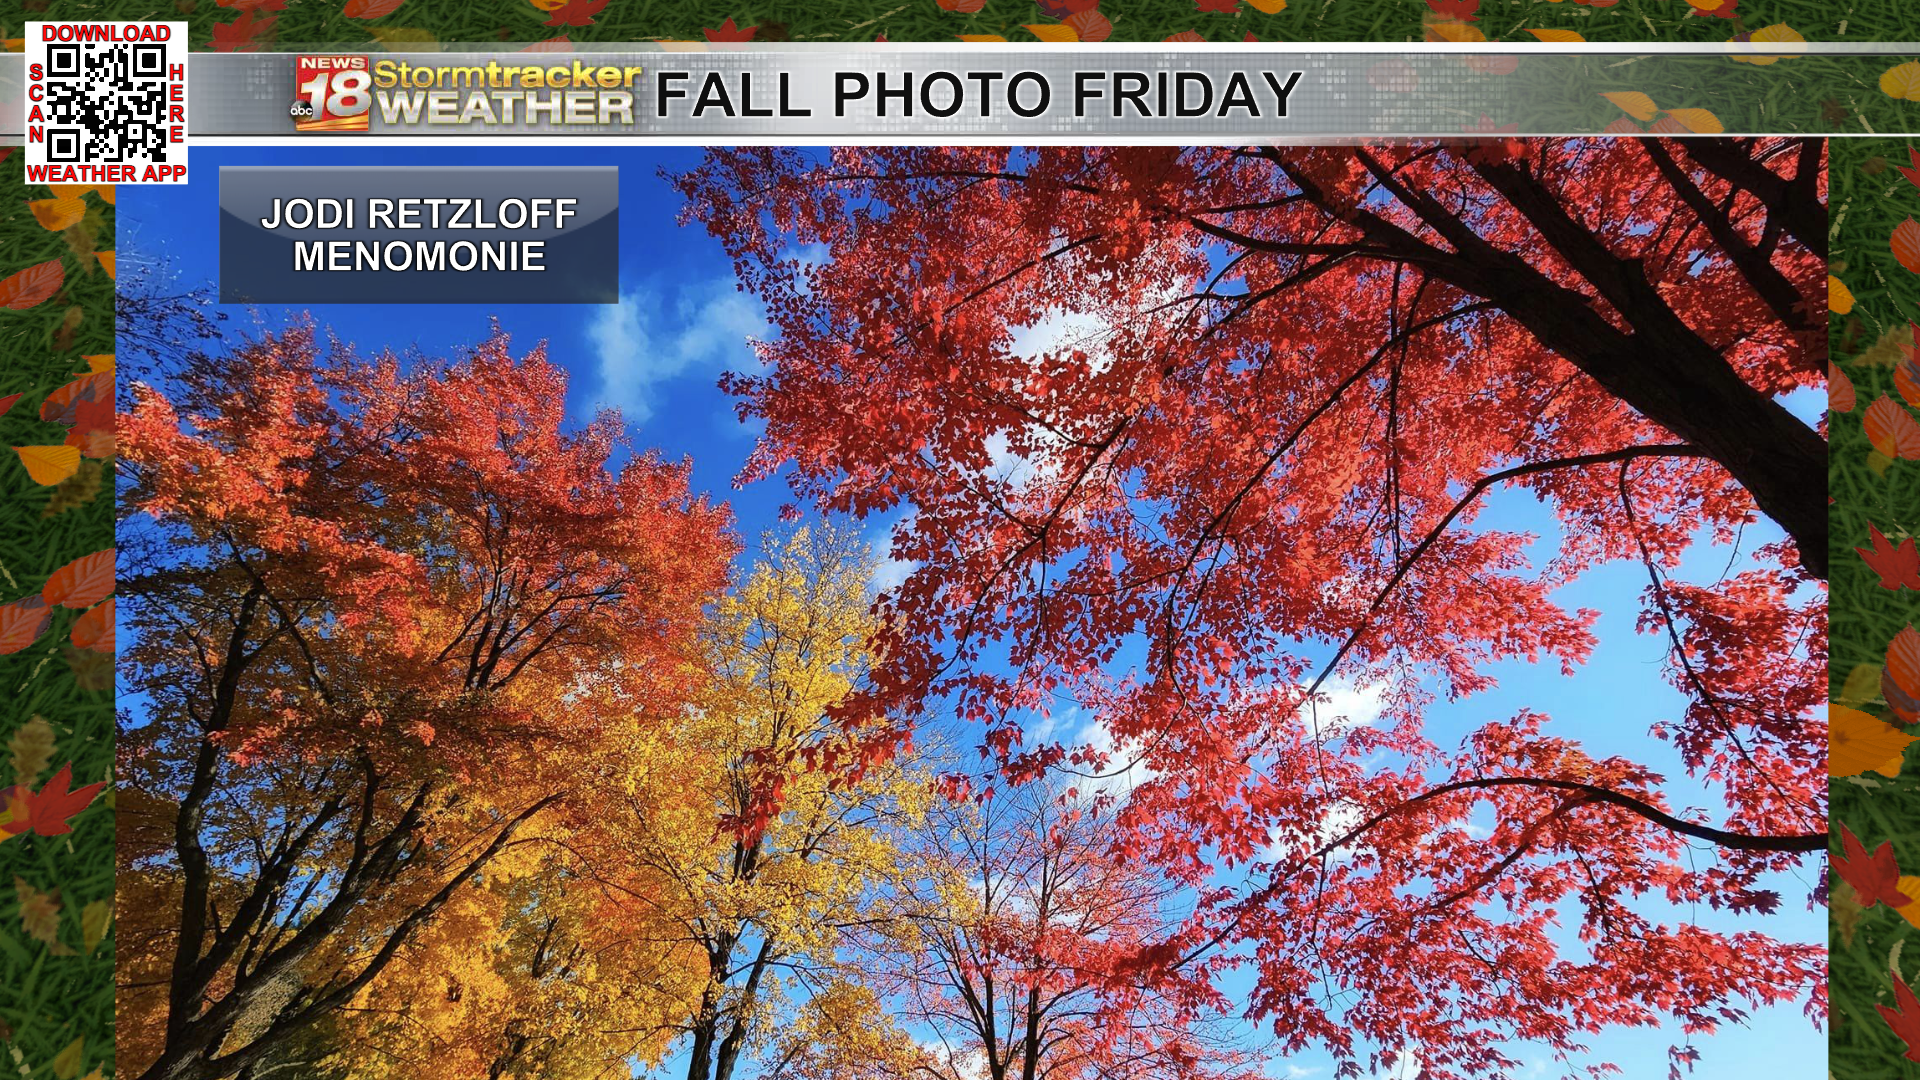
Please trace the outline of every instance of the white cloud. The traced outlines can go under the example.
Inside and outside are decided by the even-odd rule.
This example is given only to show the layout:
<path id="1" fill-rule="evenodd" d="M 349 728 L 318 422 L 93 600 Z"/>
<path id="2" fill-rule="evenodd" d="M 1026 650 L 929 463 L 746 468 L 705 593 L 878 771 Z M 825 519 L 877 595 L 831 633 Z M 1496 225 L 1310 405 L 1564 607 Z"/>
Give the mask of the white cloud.
<path id="1" fill-rule="evenodd" d="M 1156 772 L 1145 763 L 1143 747 L 1134 741 L 1121 742 L 1097 716 L 1080 729 L 1076 736 L 1077 743 L 1104 756 L 1106 763 L 1097 776 L 1086 779 L 1074 777 L 1069 780 L 1076 788 L 1081 798 L 1088 799 L 1101 794 L 1123 795 L 1155 777 Z"/>
<path id="2" fill-rule="evenodd" d="M 600 381 L 597 405 L 619 408 L 630 421 L 644 421 L 652 415 L 658 386 L 680 376 L 729 368 L 743 371 L 759 363 L 747 339 L 765 336 L 768 326 L 758 302 L 738 291 L 729 277 L 666 290 L 648 284 L 622 295 L 619 304 L 601 307 L 592 317 L 585 331 L 595 350 Z"/>

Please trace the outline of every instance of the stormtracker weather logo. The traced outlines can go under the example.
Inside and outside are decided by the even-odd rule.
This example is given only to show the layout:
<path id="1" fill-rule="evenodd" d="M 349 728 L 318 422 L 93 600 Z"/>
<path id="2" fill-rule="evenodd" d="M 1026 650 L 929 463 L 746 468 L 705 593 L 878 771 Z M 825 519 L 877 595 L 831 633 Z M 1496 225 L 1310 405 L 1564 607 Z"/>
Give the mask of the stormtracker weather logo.
<path id="1" fill-rule="evenodd" d="M 576 60 L 565 64 L 422 64 L 361 56 L 303 56 L 296 58 L 296 97 L 289 110 L 297 131 L 368 132 L 376 109 L 383 124 L 474 125 L 484 126 L 541 123 L 564 125 L 601 125 L 633 122 L 634 89 L 644 70 L 638 65 L 596 65 Z"/>

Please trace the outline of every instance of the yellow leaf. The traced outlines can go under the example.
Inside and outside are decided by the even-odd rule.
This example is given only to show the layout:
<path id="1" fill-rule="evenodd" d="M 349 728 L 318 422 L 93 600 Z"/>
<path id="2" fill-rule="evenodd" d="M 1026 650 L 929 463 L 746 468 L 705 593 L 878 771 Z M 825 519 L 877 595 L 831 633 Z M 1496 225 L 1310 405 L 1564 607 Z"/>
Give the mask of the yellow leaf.
<path id="1" fill-rule="evenodd" d="M 31 446 L 14 448 L 31 478 L 38 484 L 45 486 L 57 485 L 73 475 L 78 470 L 80 459 L 80 447 L 63 446 Z"/>
<path id="2" fill-rule="evenodd" d="M 1895 887 L 1896 891 L 1916 901 L 1920 901 L 1920 877 L 1903 876 L 1898 878 Z M 1920 927 L 1920 902 L 1907 904 L 1893 909 L 1915 927 Z"/>
<path id="3" fill-rule="evenodd" d="M 1883 476 L 1893 463 L 1892 459 L 1876 450 L 1869 452 L 1867 463 L 1870 470 L 1879 476 Z"/>
<path id="4" fill-rule="evenodd" d="M 29 201 L 27 205 L 35 218 L 48 231 L 61 231 L 77 223 L 85 216 L 86 208 L 84 202 L 75 195 L 50 199 Z"/>
<path id="5" fill-rule="evenodd" d="M 115 194 L 116 190 L 115 185 L 96 185 L 93 190 L 101 197 L 103 201 L 109 205 L 115 205 Z"/>
<path id="6" fill-rule="evenodd" d="M 1690 131 L 1697 134 L 1716 134 L 1724 131 L 1724 126 L 1716 116 L 1708 110 L 1695 108 L 1667 109 L 1667 115 Z"/>
<path id="7" fill-rule="evenodd" d="M 1850 313 L 1854 306 L 1855 298 L 1845 284 L 1837 277 L 1830 274 L 1828 278 L 1829 298 L 1829 307 L 1831 312 L 1844 315 Z"/>
<path id="8" fill-rule="evenodd" d="M 78 1037 L 55 1056 L 51 1064 L 55 1076 L 60 1080 L 74 1080 L 78 1075 L 84 1056 L 84 1037 Z"/>
<path id="9" fill-rule="evenodd" d="M 1582 42 L 1586 40 L 1583 35 L 1573 31 L 1553 29 L 1527 29 L 1526 32 L 1534 36 L 1539 40 L 1545 42 Z"/>
<path id="10" fill-rule="evenodd" d="M 114 251 L 95 252 L 95 257 L 101 266 L 108 274 L 110 278 L 116 278 L 116 256 Z"/>
<path id="11" fill-rule="evenodd" d="M 1627 91 L 1621 92 L 1602 93 L 1602 97 L 1614 104 L 1635 119 L 1643 122 L 1652 120 L 1659 110 L 1649 95 L 1641 92 Z"/>
<path id="12" fill-rule="evenodd" d="M 1782 22 L 1750 33 L 1748 41 L 1755 45 L 1772 45 L 1776 48 L 1754 48 L 1751 55 L 1733 55 L 1732 60 L 1763 66 L 1773 64 L 1779 60 L 1803 53 L 1806 40 L 1802 35 Z"/>
<path id="13" fill-rule="evenodd" d="M 12 39 L 4 39 L 0 44 L 4 44 L 6 51 L 15 52 L 20 52 L 24 50 L 25 38 L 14 38 Z"/>
<path id="14" fill-rule="evenodd" d="M 103 940 L 112 919 L 112 905 L 104 900 L 96 900 L 86 905 L 82 913 L 81 920 L 83 941 L 86 951 L 90 954 Z"/>
<path id="15" fill-rule="evenodd" d="M 1830 746 L 1829 751 L 1829 774 L 1833 777 L 1853 776 L 1869 771 L 1878 772 L 1890 778 L 1898 774 L 1906 748 L 1914 738 L 1869 714 L 1847 706 L 1829 703 Z"/>
<path id="16" fill-rule="evenodd" d="M 1856 666 L 1849 674 L 1844 684 L 1838 700 L 1849 703 L 1867 703 L 1880 696 L 1882 669 L 1880 665 L 1872 664 L 1862 664 Z"/>
<path id="17" fill-rule="evenodd" d="M 95 355 L 83 355 L 82 359 L 88 363 L 90 373 L 98 374 L 112 372 L 115 366 L 115 354 L 97 354 Z"/>
<path id="18" fill-rule="evenodd" d="M 1257 10 L 1267 14 L 1275 14 L 1286 9 L 1288 0 L 1247 0 L 1248 4 Z"/>
<path id="19" fill-rule="evenodd" d="M 1079 42 L 1078 34 L 1070 27 L 1063 24 L 1023 24 L 1024 28 L 1031 32 L 1039 40 L 1049 42 Z"/>
<path id="20" fill-rule="evenodd" d="M 1879 86 L 1883 92 L 1897 99 L 1920 101 L 1920 62 L 1909 61 L 1891 68 L 1882 74 L 1879 80 Z"/>
<path id="21" fill-rule="evenodd" d="M 1439 20 L 1427 24 L 1428 40 L 1441 40 L 1466 43 L 1483 42 L 1487 39 L 1481 31 L 1462 21 L 1454 20 Z"/>
<path id="22" fill-rule="evenodd" d="M 970 42 L 1004 42 L 1008 40 L 1000 35 L 970 34 L 957 35 L 959 40 Z"/>

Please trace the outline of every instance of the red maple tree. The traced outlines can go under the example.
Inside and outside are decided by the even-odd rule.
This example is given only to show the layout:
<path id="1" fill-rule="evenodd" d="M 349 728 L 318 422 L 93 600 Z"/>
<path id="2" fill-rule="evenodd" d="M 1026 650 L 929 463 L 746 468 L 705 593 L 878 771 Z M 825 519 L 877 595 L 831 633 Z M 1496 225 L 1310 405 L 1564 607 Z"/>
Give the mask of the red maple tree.
<path id="1" fill-rule="evenodd" d="M 1703 1031 L 1751 1006 L 1800 998 L 1824 1010 L 1822 949 L 1648 916 L 1646 900 L 1765 912 L 1780 901 L 1761 879 L 1824 850 L 1826 517 L 1824 439 L 1779 400 L 1823 378 L 1826 213 L 1820 140 L 1617 140 L 1361 148 L 844 148 L 821 157 L 783 147 L 720 150 L 678 181 L 695 219 L 722 240 L 779 331 L 761 350 L 766 368 L 724 382 L 767 431 L 743 476 L 785 475 L 823 510 L 897 518 L 892 554 L 917 568 L 882 600 L 886 663 L 847 713 L 874 757 L 907 743 L 911 724 L 880 720 L 947 708 L 980 726 L 983 746 L 1011 780 L 1137 765 L 1151 774 L 1118 807 L 1110 858 L 1148 860 L 1198 890 L 1197 912 L 1162 944 L 1137 951 L 1138 978 L 1170 980 L 1224 949 L 1258 956 L 1253 1006 L 1291 1047 L 1415 1046 L 1433 1078 L 1508 1069 L 1505 1040 L 1536 1040 L 1572 1052 L 1594 1031 L 1660 1020 Z M 1683 715 L 1617 718 L 1672 742 L 1688 773 L 1724 803 L 1716 818 L 1670 807 L 1656 771 L 1628 757 L 1591 755 L 1534 711 L 1489 723 L 1452 748 L 1422 731 L 1425 705 L 1489 688 L 1488 663 L 1513 658 L 1578 666 L 1593 648 L 1593 612 L 1563 608 L 1556 587 L 1613 559 L 1643 565 L 1642 628 L 1670 645 L 1665 677 L 1689 699 Z M 1475 523 L 1482 497 L 1521 487 L 1552 507 L 1563 535 L 1543 566 L 1528 555 L 1529 536 Z M 1672 576 L 1697 536 L 1728 542 L 1759 516 L 1787 534 L 1718 584 Z M 1098 721 L 1113 751 L 1032 737 L 1031 719 L 1067 701 Z M 1384 686 L 1381 722 L 1354 726 L 1325 714 L 1330 679 Z M 1253 883 L 1223 894 L 1208 887 L 1225 868 Z M 1555 935 L 1564 914 L 1578 924 L 1578 947 Z"/>

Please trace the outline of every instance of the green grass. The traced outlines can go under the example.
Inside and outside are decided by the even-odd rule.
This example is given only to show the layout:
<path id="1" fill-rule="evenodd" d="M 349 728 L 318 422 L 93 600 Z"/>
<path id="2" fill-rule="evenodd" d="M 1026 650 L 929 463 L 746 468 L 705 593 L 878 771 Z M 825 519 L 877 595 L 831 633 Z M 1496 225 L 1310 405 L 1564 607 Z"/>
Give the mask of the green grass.
<path id="1" fill-rule="evenodd" d="M 759 26 L 761 40 L 870 41 L 884 32 L 893 41 L 951 41 L 957 34 L 982 33 L 1031 40 L 1022 24 L 1052 22 L 1033 0 L 987 0 L 982 11 L 968 15 L 942 11 L 933 0 L 610 0 L 591 26 L 554 28 L 543 25 L 549 16 L 525 0 L 407 0 L 391 13 L 371 21 L 346 17 L 343 0 L 289 0 L 272 30 L 278 43 L 342 44 L 367 42 L 370 28 L 422 30 L 440 42 L 537 41 L 564 32 L 575 41 L 619 42 L 663 38 L 695 40 L 730 17 L 739 27 Z M 1784 22 L 1811 40 L 1920 41 L 1920 5 L 1889 0 L 1740 0 L 1737 20 L 1694 16 L 1685 0 L 1625 0 L 1607 9 L 1538 0 L 1483 0 L 1478 26 L 1492 40 L 1529 40 L 1526 28 L 1575 29 L 1592 40 L 1724 42 L 1735 33 Z M 1192 29 L 1211 41 L 1237 41 L 1250 32 L 1263 41 L 1420 41 L 1424 0 L 1292 0 L 1284 11 L 1266 15 L 1243 3 L 1236 14 L 1200 13 L 1194 0 L 1104 0 L 1100 8 L 1113 23 L 1113 41 L 1152 41 Z M 206 48 L 214 24 L 234 21 L 237 11 L 208 0 L 27 0 L 5 19 L 6 36 L 15 37 L 26 19 L 183 19 L 190 24 L 193 48 Z"/>
<path id="2" fill-rule="evenodd" d="M 1920 464 L 1899 461 L 1881 471 L 1873 469 L 1860 415 L 1880 394 L 1893 394 L 1894 350 L 1874 345 L 1920 314 L 1920 277 L 1898 265 L 1887 243 L 1894 228 L 1909 215 L 1920 215 L 1920 191 L 1889 167 L 1889 158 L 1906 164 L 1911 139 L 1845 139 L 1832 142 L 1829 200 L 1838 223 L 1832 257 L 1836 273 L 1857 296 L 1853 313 L 1833 319 L 1833 355 L 1856 388 L 1858 405 L 1852 413 L 1833 416 L 1830 458 L 1832 568 L 1830 603 L 1833 695 L 1838 698 L 1847 675 L 1860 665 L 1883 663 L 1887 644 L 1901 628 L 1920 620 L 1920 593 L 1881 589 L 1877 577 L 1851 549 L 1868 544 L 1869 521 L 1897 542 L 1902 536 L 1920 534 Z M 1920 985 L 1920 932 L 1883 905 L 1861 914 L 1849 938 L 1837 919 L 1832 940 L 1831 989 L 1835 1011 L 1829 1049 L 1832 1073 L 1850 1080 L 1920 1076 L 1920 1064 L 1902 1059 L 1906 1048 L 1872 1008 L 1877 1003 L 1892 1004 L 1890 973 L 1896 967 L 1911 984 Z M 1892 782 L 1869 774 L 1864 783 L 1840 780 L 1831 786 L 1831 818 L 1856 833 L 1870 849 L 1890 840 L 1905 874 L 1920 874 L 1920 749 L 1910 748 L 1904 772 Z M 1887 711 L 1876 702 L 1866 707 L 1885 717 Z"/>
<path id="3" fill-rule="evenodd" d="M 114 532 L 110 493 L 52 518 L 42 516 L 53 490 L 33 483 L 8 446 L 60 444 L 67 430 L 37 418 L 41 400 L 87 366 L 80 356 L 113 352 L 112 282 L 89 256 L 87 273 L 64 234 L 46 231 L 25 207 L 28 199 L 48 197 L 47 189 L 23 185 L 17 157 L 5 162 L 0 211 L 0 277 L 59 256 L 63 259 L 68 283 L 58 295 L 28 310 L 0 309 L 0 395 L 25 394 L 0 421 L 0 603 L 37 594 L 51 573 L 72 560 L 112 545 Z M 80 1077 L 98 1066 L 110 1072 L 113 1060 L 113 948 L 111 936 L 89 955 L 82 944 L 80 913 L 92 901 L 112 902 L 114 826 L 110 792 L 73 820 L 71 835 L 19 837 L 0 843 L 0 1019 L 11 1031 L 11 1045 L 0 1053 L 0 1071 L 38 1078 L 55 1076 L 51 1061 L 75 1039 L 85 1039 Z M 53 768 L 72 760 L 75 786 L 108 778 L 113 765 L 113 691 L 81 689 L 64 650 L 77 612 L 59 610 L 44 637 L 23 651 L 0 657 L 0 762 L 8 757 L 3 744 L 35 714 L 45 717 L 57 732 Z M 24 934 L 14 882 L 17 877 L 42 892 L 60 890 L 60 941 L 77 955 L 55 957 L 47 945 Z M 112 209 L 89 194 L 99 248 L 113 247 Z M 73 308 L 80 311 L 78 326 L 63 332 Z M 0 764 L 0 777 L 11 783 L 10 767 Z"/>

